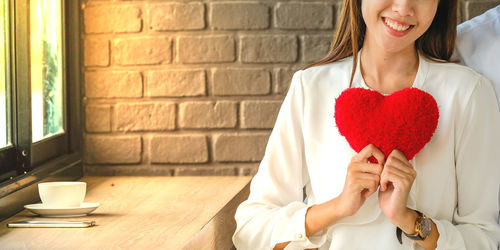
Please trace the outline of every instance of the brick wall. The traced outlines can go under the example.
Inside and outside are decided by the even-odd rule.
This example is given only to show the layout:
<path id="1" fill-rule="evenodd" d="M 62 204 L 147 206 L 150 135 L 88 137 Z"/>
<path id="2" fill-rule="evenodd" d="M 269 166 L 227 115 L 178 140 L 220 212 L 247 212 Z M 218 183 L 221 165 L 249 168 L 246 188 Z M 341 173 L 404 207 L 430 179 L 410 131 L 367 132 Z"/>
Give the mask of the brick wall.
<path id="1" fill-rule="evenodd" d="M 341 3 L 336 0 L 294 1 L 273 0 L 225 1 L 217 0 L 195 1 L 123 1 L 89 0 L 83 2 L 84 86 L 84 166 L 86 175 L 250 175 L 254 174 L 263 155 L 270 132 L 294 71 L 326 55 L 333 35 Z M 498 4 L 500 0 L 486 1 L 461 1 L 459 20 L 467 20 Z"/>

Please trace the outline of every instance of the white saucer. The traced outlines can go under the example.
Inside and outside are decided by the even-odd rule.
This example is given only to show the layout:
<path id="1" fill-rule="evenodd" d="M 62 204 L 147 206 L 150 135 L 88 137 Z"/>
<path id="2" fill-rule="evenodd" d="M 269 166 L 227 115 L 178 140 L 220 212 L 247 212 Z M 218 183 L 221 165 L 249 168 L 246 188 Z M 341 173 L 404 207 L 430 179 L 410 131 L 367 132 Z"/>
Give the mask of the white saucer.
<path id="1" fill-rule="evenodd" d="M 85 216 L 93 211 L 99 207 L 101 203 L 90 203 L 84 202 L 78 207 L 51 207 L 45 206 L 41 203 L 26 205 L 23 207 L 34 213 L 44 217 L 74 217 Z"/>

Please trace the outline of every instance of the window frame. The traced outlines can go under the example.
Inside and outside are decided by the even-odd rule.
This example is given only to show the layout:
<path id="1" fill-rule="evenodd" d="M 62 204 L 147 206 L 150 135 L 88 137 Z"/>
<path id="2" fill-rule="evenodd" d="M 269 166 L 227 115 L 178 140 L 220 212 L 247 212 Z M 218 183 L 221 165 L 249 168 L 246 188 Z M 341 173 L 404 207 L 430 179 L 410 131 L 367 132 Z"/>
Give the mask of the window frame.
<path id="1" fill-rule="evenodd" d="M 61 3 L 61 13 L 63 17 L 61 25 L 62 29 L 61 33 L 62 37 L 61 41 L 62 41 L 61 47 L 62 53 L 62 80 L 63 84 L 62 88 L 63 90 L 63 123 L 64 133 L 55 135 L 49 137 L 33 143 L 31 143 L 31 157 L 29 170 L 32 170 L 42 163 L 47 161 L 47 160 L 67 153 L 69 148 L 68 123 L 67 121 L 68 117 L 68 97 L 67 93 L 68 88 L 67 67 L 67 56 L 66 43 L 67 43 L 65 18 L 67 17 L 66 12 L 66 4 L 64 0 Z"/>
<path id="2" fill-rule="evenodd" d="M 12 118 L 11 140 L 15 146 L 3 150 L 0 154 L 0 160 L 15 158 L 17 175 L 0 183 L 0 221 L 23 209 L 23 205 L 39 201 L 37 189 L 37 184 L 41 182 L 63 180 L 75 180 L 83 177 L 82 156 L 81 94 L 80 85 L 82 81 L 81 58 L 82 53 L 80 35 L 81 20 L 80 13 L 80 0 L 62 0 L 62 28 L 63 80 L 64 84 L 63 105 L 65 133 L 32 143 L 31 112 L 31 95 L 29 74 L 30 70 L 29 65 L 30 61 L 29 52 L 30 46 L 29 39 L 29 6 L 30 0 L 9 1 L 10 21 L 10 73 L 10 78 L 12 82 L 11 114 Z"/>

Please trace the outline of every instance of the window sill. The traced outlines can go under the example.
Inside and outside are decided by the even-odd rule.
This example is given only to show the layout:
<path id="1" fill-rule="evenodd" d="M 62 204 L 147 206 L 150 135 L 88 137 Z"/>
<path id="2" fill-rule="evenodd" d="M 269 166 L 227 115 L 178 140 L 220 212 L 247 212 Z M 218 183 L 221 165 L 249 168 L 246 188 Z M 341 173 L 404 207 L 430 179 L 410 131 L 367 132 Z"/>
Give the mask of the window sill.
<path id="1" fill-rule="evenodd" d="M 23 205 L 34 203 L 39 200 L 37 184 L 41 182 L 52 181 L 76 180 L 82 177 L 83 173 L 80 153 L 74 153 L 59 157 L 44 164 L 32 171 L 24 175 L 16 177 L 3 183 L 0 183 L 0 221 L 5 219 L 24 209 Z"/>

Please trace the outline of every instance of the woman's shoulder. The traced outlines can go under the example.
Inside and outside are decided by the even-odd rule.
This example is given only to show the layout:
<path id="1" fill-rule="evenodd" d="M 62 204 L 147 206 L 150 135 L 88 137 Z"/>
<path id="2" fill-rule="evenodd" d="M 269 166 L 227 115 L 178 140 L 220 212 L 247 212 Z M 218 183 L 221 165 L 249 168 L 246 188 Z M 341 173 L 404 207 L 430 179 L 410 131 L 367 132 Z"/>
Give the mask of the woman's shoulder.
<path id="1" fill-rule="evenodd" d="M 318 74 L 326 71 L 329 72 L 333 70 L 334 71 L 343 71 L 352 69 L 352 56 L 351 56 L 329 63 L 310 67 L 301 71 L 305 72 L 302 74 L 311 75 Z"/>
<path id="2" fill-rule="evenodd" d="M 351 56 L 337 61 L 321 65 L 314 66 L 298 71 L 294 74 L 300 74 L 301 80 L 304 85 L 316 84 L 325 81 L 340 80 L 351 74 L 352 66 L 352 56 Z"/>
<path id="3" fill-rule="evenodd" d="M 471 96 L 473 92 L 481 91 L 480 95 L 484 95 L 483 91 L 495 93 L 493 87 L 490 81 L 482 75 L 471 68 L 454 63 L 447 63 L 431 62 L 430 65 L 429 72 L 426 78 L 426 84 L 427 88 L 433 89 L 436 93 L 440 93 L 447 98 L 458 97 L 458 99 L 466 102 Z"/>
<path id="4" fill-rule="evenodd" d="M 444 80 L 444 82 L 448 82 L 458 86 L 463 85 L 467 85 L 472 87 L 481 82 L 485 79 L 482 75 L 471 68 L 466 66 L 451 62 L 430 62 L 429 74 L 426 79 L 437 79 Z"/>
<path id="5" fill-rule="evenodd" d="M 476 77 L 480 76 L 480 74 L 475 71 L 471 68 L 454 62 L 437 62 L 431 61 L 430 63 L 434 68 L 438 68 L 447 72 L 451 74 L 460 74 L 461 76 Z"/>

